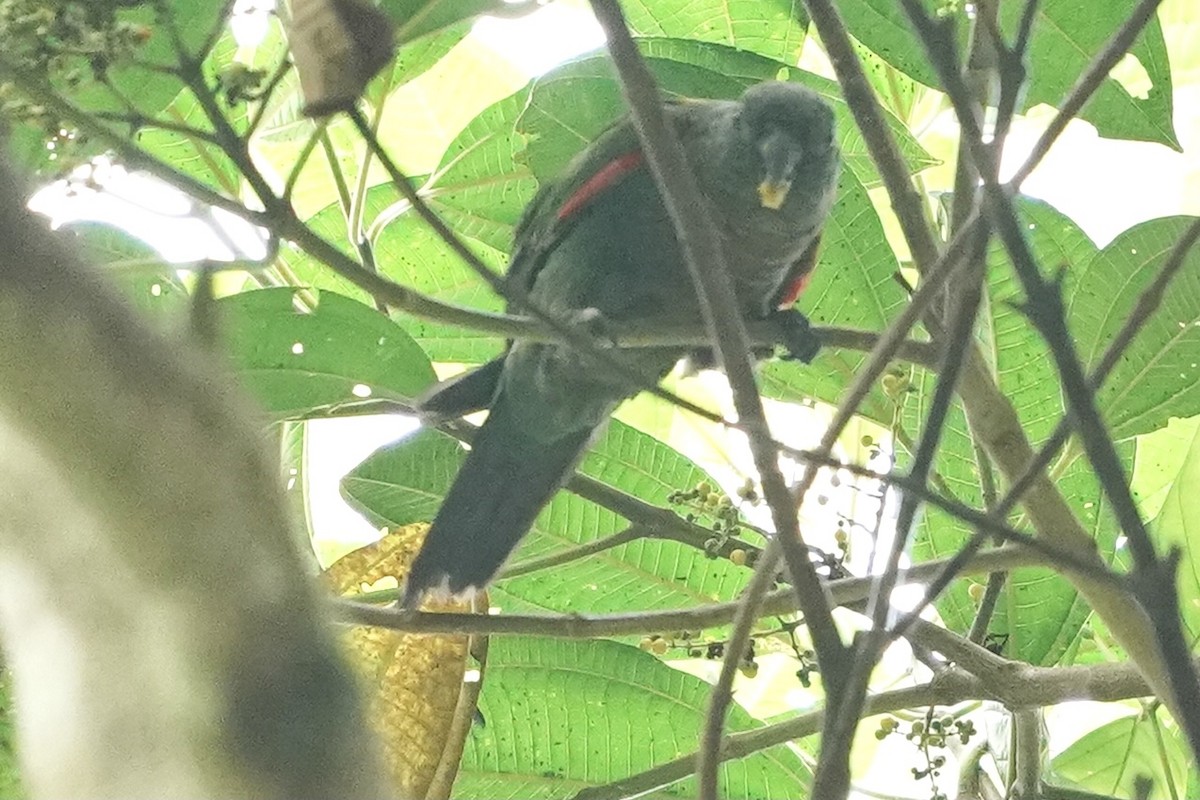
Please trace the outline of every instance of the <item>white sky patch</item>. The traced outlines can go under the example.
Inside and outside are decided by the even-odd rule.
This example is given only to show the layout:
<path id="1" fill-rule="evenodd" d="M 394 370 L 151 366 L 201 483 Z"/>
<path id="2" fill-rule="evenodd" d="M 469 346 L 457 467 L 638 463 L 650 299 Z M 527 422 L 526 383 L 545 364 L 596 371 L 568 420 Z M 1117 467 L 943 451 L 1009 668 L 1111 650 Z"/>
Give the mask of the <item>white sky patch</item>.
<path id="1" fill-rule="evenodd" d="M 556 1 L 529 14 L 513 18 L 481 17 L 474 26 L 471 34 L 476 40 L 504 57 L 527 74 L 532 76 L 541 75 L 563 62 L 584 53 L 602 46 L 605 40 L 602 30 L 588 10 L 581 6 Z"/>
<path id="2" fill-rule="evenodd" d="M 75 222 L 101 222 L 125 230 L 157 251 L 168 262 L 182 264 L 204 261 L 262 260 L 267 254 L 267 231 L 223 209 L 205 207 L 159 179 L 146 173 L 129 171 L 102 158 L 75 169 L 68 178 L 54 182 L 37 192 L 28 203 L 31 209 L 48 217 L 55 228 Z"/>

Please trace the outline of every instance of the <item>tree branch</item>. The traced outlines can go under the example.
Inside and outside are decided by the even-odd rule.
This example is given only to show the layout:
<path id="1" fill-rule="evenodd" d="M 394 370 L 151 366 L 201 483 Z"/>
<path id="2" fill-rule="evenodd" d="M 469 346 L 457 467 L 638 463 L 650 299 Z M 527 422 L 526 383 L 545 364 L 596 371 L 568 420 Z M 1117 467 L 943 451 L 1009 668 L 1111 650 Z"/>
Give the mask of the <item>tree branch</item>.
<path id="1" fill-rule="evenodd" d="M 1053 668 L 1023 666 L 1013 672 L 1011 679 L 1015 708 L 1036 708 L 1084 699 L 1100 702 L 1111 702 L 1144 696 L 1153 693 L 1134 665 L 1127 664 L 1101 664 L 1083 667 Z M 864 715 L 872 715 L 925 706 L 948 706 L 973 700 L 993 699 L 987 682 L 950 667 L 928 683 L 913 687 L 883 692 L 867 698 Z M 786 721 L 731 735 L 722 739 L 718 757 L 720 761 L 736 759 L 818 733 L 824 725 L 824 710 L 815 710 Z M 688 777 L 695 772 L 697 753 L 691 753 L 613 783 L 587 788 L 575 794 L 571 800 L 619 800 L 644 794 Z"/>

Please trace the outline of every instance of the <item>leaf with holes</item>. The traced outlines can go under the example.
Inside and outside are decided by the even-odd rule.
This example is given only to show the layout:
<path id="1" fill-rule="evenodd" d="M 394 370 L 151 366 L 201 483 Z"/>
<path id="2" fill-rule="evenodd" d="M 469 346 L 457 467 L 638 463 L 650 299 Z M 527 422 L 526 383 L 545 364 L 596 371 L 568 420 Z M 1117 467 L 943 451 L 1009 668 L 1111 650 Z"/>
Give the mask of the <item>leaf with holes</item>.
<path id="1" fill-rule="evenodd" d="M 1023 108 L 1060 103 L 1089 62 L 1128 17 L 1132 3 L 1094 3 L 1087 0 L 1044 0 L 1037 7 L 1028 59 L 1028 82 L 1025 88 Z M 1159 142 L 1180 151 L 1181 147 L 1173 127 L 1172 78 L 1159 19 L 1153 16 L 1132 47 L 1127 60 L 1136 60 L 1151 83 L 1144 96 L 1138 88 L 1134 94 L 1111 76 L 1105 80 L 1079 115 L 1096 126 L 1101 136 Z M 890 0 L 841 0 L 838 7 L 850 33 L 891 65 L 928 86 L 939 88 L 940 84 L 900 4 Z M 960 52 L 965 48 L 965 37 L 971 25 L 959 6 L 927 0 L 922 2 L 929 14 L 957 13 Z M 1001 25 L 1010 36 L 1014 34 L 1023 3 L 1001 3 Z"/>
<path id="2" fill-rule="evenodd" d="M 274 419 L 293 418 L 321 409 L 369 398 L 408 402 L 436 379 L 426 356 L 412 339 L 393 322 L 364 305 L 329 292 L 310 292 L 307 298 L 300 290 L 284 288 L 259 290 L 227 297 L 217 302 L 232 363 L 242 383 Z M 313 301 L 317 304 L 309 311 L 303 304 Z"/>
<path id="3" fill-rule="evenodd" d="M 1147 320 L 1096 397 L 1115 438 L 1123 439 L 1162 428 L 1173 417 L 1189 417 L 1200 413 L 1200 251 L 1193 247 L 1183 266 L 1165 292 L 1159 309 Z M 1195 220 L 1189 217 L 1173 217 L 1147 221 L 1122 233 L 1086 264 L 1069 286 L 1065 300 L 1070 330 L 1077 340 L 1081 358 L 1086 365 L 1095 365 L 1113 337 L 1129 316 L 1139 295 L 1152 283 L 1181 235 Z"/>
<path id="4" fill-rule="evenodd" d="M 486 725 L 476 728 L 469 739 L 460 770 L 460 781 L 478 786 L 514 784 L 547 788 L 520 796 L 564 798 L 583 785 L 610 783 L 695 750 L 709 702 L 710 686 L 696 677 L 669 668 L 657 658 L 634 647 L 607 641 L 582 642 L 521 637 L 505 637 L 492 642 L 480 707 Z M 719 795 L 730 800 L 772 799 L 802 796 L 812 777 L 809 769 L 793 751 L 780 745 L 721 765 Z M 726 729 L 733 733 L 762 727 L 736 704 L 730 708 Z M 666 788 L 668 795 L 694 797 L 697 791 L 694 778 Z M 470 795 L 456 791 L 456 796 L 514 796 L 510 790 L 496 795 Z"/>

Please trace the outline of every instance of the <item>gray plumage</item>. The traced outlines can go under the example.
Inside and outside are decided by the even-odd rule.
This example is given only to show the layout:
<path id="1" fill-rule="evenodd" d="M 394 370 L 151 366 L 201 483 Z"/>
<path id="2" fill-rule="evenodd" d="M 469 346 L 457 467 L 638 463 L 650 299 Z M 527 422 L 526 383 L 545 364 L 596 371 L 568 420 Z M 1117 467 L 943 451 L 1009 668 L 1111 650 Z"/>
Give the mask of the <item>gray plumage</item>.
<path id="1" fill-rule="evenodd" d="M 446 497 L 409 576 L 404 603 L 411 607 L 427 589 L 446 589 L 456 594 L 488 584 L 540 511 L 571 474 L 595 434 L 619 403 L 637 391 L 566 346 L 515 340 L 501 358 L 439 387 L 421 403 L 427 417 L 448 418 L 486 407 L 491 409 L 455 482 Z M 833 202 L 840 163 L 831 108 L 812 91 L 797 84 L 771 82 L 750 87 L 738 101 L 691 101 L 665 107 L 717 225 L 742 315 L 761 319 L 775 312 L 793 284 L 812 270 L 821 229 Z M 599 316 L 611 322 L 672 317 L 694 320 L 699 316 L 697 300 L 669 218 L 646 166 L 639 162 L 637 138 L 627 120 L 610 129 L 572 162 L 560 179 L 541 188 L 515 231 L 516 243 L 507 279 L 542 309 L 566 319 Z M 676 347 L 620 353 L 646 374 L 663 377 L 686 352 Z"/>

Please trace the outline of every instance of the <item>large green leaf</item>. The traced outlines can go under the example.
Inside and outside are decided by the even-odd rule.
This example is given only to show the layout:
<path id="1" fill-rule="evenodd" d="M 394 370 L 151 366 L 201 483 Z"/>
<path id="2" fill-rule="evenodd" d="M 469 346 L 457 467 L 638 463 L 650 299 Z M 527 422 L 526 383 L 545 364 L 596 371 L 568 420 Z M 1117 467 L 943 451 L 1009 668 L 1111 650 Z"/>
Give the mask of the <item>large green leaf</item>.
<path id="1" fill-rule="evenodd" d="M 368 397 L 409 401 L 436 380 L 425 353 L 396 324 L 364 305 L 329 292 L 314 293 L 317 305 L 311 311 L 297 306 L 297 290 L 282 288 L 241 293 L 217 301 L 228 350 L 239 378 L 273 418 L 282 419 Z"/>
<path id="2" fill-rule="evenodd" d="M 807 15 L 802 3 L 792 0 L 635 0 L 621 4 L 630 28 L 637 36 L 687 39 L 724 45 L 755 53 L 793 66 L 799 61 L 807 32 Z"/>
<path id="3" fill-rule="evenodd" d="M 67 57 L 58 62 L 51 78 L 66 97 L 89 111 L 111 111 L 125 113 L 130 105 L 145 117 L 153 117 L 174 98 L 182 87 L 182 81 L 169 70 L 180 62 L 173 34 L 177 34 L 189 57 L 195 57 L 202 45 L 221 22 L 219 16 L 224 4 L 191 0 L 166 0 L 161 3 L 140 3 L 117 11 L 116 18 L 124 23 L 139 27 L 146 32 L 145 43 L 137 50 L 137 59 L 119 59 L 106 70 L 103 81 L 96 80 L 88 56 Z M 80 78 L 78 83 L 66 80 L 65 75 L 75 70 Z M 161 6 L 161 15 L 155 5 Z"/>
<path id="4" fill-rule="evenodd" d="M 1090 609 L 1070 584 L 1052 569 L 1030 568 L 1011 572 L 991 630 L 1009 634 L 1005 654 L 1037 664 L 1052 665 L 1060 662 L 1074 644 L 1090 614 Z M 1108 499 L 1086 460 L 1077 459 L 1055 477 L 1055 482 L 1087 533 L 1096 542 L 1102 558 L 1111 563 L 1116 554 L 1116 543 L 1120 532 Z M 1131 446 L 1121 446 L 1119 450 L 1127 469 L 1131 466 L 1132 450 Z"/>
<path id="5" fill-rule="evenodd" d="M 1041 337 L 1014 304 L 1024 297 L 1004 249 L 994 241 L 989 249 L 987 295 L 979 318 L 979 343 L 1003 393 L 1010 399 L 1033 443 L 1046 439 L 1065 410 L 1053 361 Z M 1076 639 L 1089 612 L 1069 583 L 1048 570 L 1030 569 L 1013 572 L 990 630 L 1009 635 L 1006 655 L 1039 664 L 1057 663 Z M 1019 197 L 1017 201 L 1027 239 L 1040 263 L 1064 267 L 1073 275 L 1096 254 L 1094 245 L 1075 224 L 1046 203 Z M 1064 467 L 1055 479 L 1072 508 L 1107 559 L 1113 557 L 1117 530 L 1106 500 L 1086 461 L 1078 460 Z M 965 418 L 956 406 L 949 417 L 937 463 L 937 473 L 945 488 L 959 499 L 977 506 L 982 504 L 979 469 Z M 958 550 L 973 531 L 941 511 L 928 509 L 918 524 L 913 553 L 923 559 L 949 556 Z M 959 632 L 969 629 L 976 607 L 967 594 L 967 582 L 960 581 L 944 594 L 937 606 L 948 626 Z M 919 372 L 903 416 L 907 433 L 915 439 L 919 435 L 935 383 L 931 376 Z M 1123 448 L 1126 464 L 1132 463 L 1132 448 Z"/>
<path id="6" fill-rule="evenodd" d="M 1136 438 L 1137 457 L 1135 470 L 1131 478 L 1131 488 L 1139 510 L 1145 519 L 1153 519 L 1158 515 L 1179 471 L 1187 456 L 1193 439 L 1200 427 L 1200 415 L 1188 418 L 1171 420 L 1164 428 Z"/>
<path id="7" fill-rule="evenodd" d="M 454 798 L 460 800 L 556 800 L 575 796 L 578 792 L 594 784 L 582 781 L 574 781 L 547 774 L 520 774 L 512 772 L 465 771 L 461 769 L 454 784 Z M 675 797 L 664 791 L 656 791 L 637 797 L 653 800 Z"/>
<path id="8" fill-rule="evenodd" d="M 1192 647 L 1200 640 L 1200 504 L 1195 503 L 1195 494 L 1200 488 L 1200 429 L 1197 429 L 1184 460 L 1165 498 L 1161 510 L 1152 527 L 1152 532 L 1161 552 L 1166 547 L 1179 546 L 1183 557 L 1177 576 L 1180 611 Z"/>
<path id="9" fill-rule="evenodd" d="M 747 571 L 726 561 L 708 559 L 698 550 L 675 542 L 644 539 L 550 569 L 501 581 L 493 590 L 494 602 L 508 608 L 531 608 L 580 613 L 659 608 L 676 608 L 698 603 L 732 599 L 746 583 Z M 391 526 L 432 519 L 464 456 L 459 444 L 440 433 L 427 431 L 380 449 L 346 476 L 341 487 L 348 502 L 375 523 Z M 706 475 L 679 454 L 651 437 L 615 421 L 581 463 L 581 472 L 652 504 L 665 504 L 670 491 L 693 486 Z M 560 492 L 540 515 L 514 558 L 514 563 L 610 535 L 624 529 L 628 523 L 616 513 L 566 492 Z"/>
<path id="10" fill-rule="evenodd" d="M 380 272 L 408 287 L 441 300 L 485 310 L 500 310 L 502 303 L 477 275 L 468 268 L 423 221 L 408 214 L 393 219 L 375 240 L 375 259 Z M 434 361 L 480 363 L 493 357 L 503 347 L 500 339 L 470 330 L 400 314 L 395 321 L 416 340 Z M 281 257 L 292 272 L 303 284 L 337 292 L 365 303 L 371 302 L 366 294 L 307 254 L 296 250 L 283 250 Z M 340 208 L 333 204 L 319 213 L 308 222 L 316 233 L 333 242 L 349 255 L 354 255 L 346 239 L 345 222 Z M 385 185 L 369 190 L 366 201 L 367 214 L 371 215 L 391 207 L 397 198 L 393 188 Z M 503 257 L 500 252 L 477 243 L 474 250 L 483 260 L 498 269 Z"/>
<path id="11" fill-rule="evenodd" d="M 1025 102 L 1027 108 L 1042 103 L 1056 105 L 1069 91 L 1092 59 L 1129 16 L 1135 4 L 1131 2 L 1092 3 L 1087 0 L 1047 0 L 1038 6 L 1029 55 L 1029 81 Z M 1182 149 L 1173 127 L 1173 93 L 1170 67 L 1163 34 L 1157 15 L 1152 17 L 1130 50 L 1130 55 L 1140 62 L 1152 84 L 1146 97 L 1135 96 L 1112 77 L 1104 81 L 1079 115 L 1095 125 L 1102 136 L 1158 142 L 1178 150 Z M 1001 4 L 1001 12 L 1013 29 L 1021 10 L 1017 4 Z"/>
<path id="12" fill-rule="evenodd" d="M 979 319 L 979 343 L 1002 392 L 1012 403 L 1028 436 L 1036 444 L 1046 439 L 1065 411 L 1057 374 L 1047 346 L 1025 316 L 1014 305 L 1025 297 L 1004 248 L 994 240 L 989 247 L 987 291 Z M 990 630 L 1008 635 L 1006 655 L 1037 664 L 1057 664 L 1075 641 L 1089 613 L 1070 583 L 1046 569 L 1024 569 L 1011 574 Z M 1027 198 L 1016 198 L 1027 240 L 1040 264 L 1067 269 L 1073 277 L 1096 254 L 1096 247 L 1078 226 L 1047 203 Z M 1106 560 L 1113 557 L 1118 531 L 1107 502 L 1087 462 L 1080 459 L 1064 467 L 1054 480 Z M 937 465 L 939 476 L 959 499 L 980 506 L 982 499 L 978 466 L 965 419 L 957 409 L 952 413 Z M 956 551 L 972 532 L 965 526 L 941 512 L 929 510 L 920 524 L 914 550 L 924 558 L 946 557 Z M 946 593 L 937 607 L 952 629 L 966 631 L 977 609 L 966 593 L 967 582 L 959 582 Z M 916 382 L 919 389 L 905 416 L 910 435 L 916 437 L 934 381 L 926 376 Z M 1122 449 L 1127 464 L 1132 464 L 1132 448 Z"/>
<path id="13" fill-rule="evenodd" d="M 749 572 L 725 560 L 707 558 L 700 549 L 671 541 L 640 539 L 590 558 L 503 581 L 498 588 L 523 604 L 549 610 L 599 613 L 638 609 L 661 609 L 734 599 L 745 585 Z M 670 492 L 689 489 L 709 476 L 676 451 L 656 439 L 614 420 L 580 465 L 580 472 L 652 505 L 665 506 Z M 530 536 L 518 551 L 517 560 L 543 555 L 617 533 L 629 525 L 620 515 L 570 494 L 560 493 L 539 517 Z"/>
<path id="14" fill-rule="evenodd" d="M 444 28 L 435 33 L 407 43 L 398 48 L 390 67 L 384 70 L 371 81 L 364 93 L 364 99 L 372 105 L 377 106 L 385 102 L 388 94 L 421 75 L 456 46 L 470 30 L 470 23 L 464 21 Z"/>
<path id="15" fill-rule="evenodd" d="M 1022 420 L 1027 435 L 1036 444 L 1048 436 L 1064 410 L 1054 361 L 1043 339 L 1017 305 L 1024 299 L 1024 292 L 1006 251 L 994 238 L 988 250 L 988 276 L 987 299 L 980 325 L 985 355 L 995 371 L 998 383 Z M 1046 203 L 1023 197 L 1016 200 L 1026 236 L 1036 258 L 1046 270 L 1064 268 L 1074 275 L 1096 252 L 1095 244 L 1071 220 Z"/>
<path id="16" fill-rule="evenodd" d="M 1123 439 L 1162 428 L 1171 417 L 1190 417 L 1200 412 L 1200 255 L 1193 247 L 1186 262 L 1169 287 L 1157 312 L 1148 319 L 1096 397 L 1116 438 Z M 1127 230 L 1091 259 L 1071 282 L 1066 300 L 1070 327 L 1079 344 L 1080 355 L 1086 365 L 1094 365 L 1129 316 L 1139 295 L 1154 279 L 1183 231 L 1195 221 L 1191 217 L 1175 217 L 1152 220 Z"/>
<path id="17" fill-rule="evenodd" d="M 66 227 L 63 233 L 73 234 L 86 257 L 88 263 L 103 273 L 146 318 L 170 327 L 185 318 L 189 307 L 188 294 L 175 272 L 154 249 L 126 231 L 103 223 L 75 222 Z"/>
<path id="18" fill-rule="evenodd" d="M 1129 2 L 1094 3 L 1087 0 L 1046 0 L 1038 5 L 1029 58 L 1029 79 L 1025 95 L 1025 107 L 1059 103 L 1106 40 L 1119 28 L 1134 7 Z M 1172 81 L 1162 30 L 1157 18 L 1152 18 L 1130 51 L 1145 70 L 1152 84 L 1147 97 L 1132 96 L 1116 79 L 1106 79 L 1079 116 L 1095 125 L 1102 136 L 1155 141 L 1180 150 L 1172 120 Z M 839 9 L 851 34 L 890 64 L 919 81 L 935 88 L 941 86 L 900 5 L 892 0 L 840 0 Z M 1023 7 L 1019 4 L 1000 4 L 1007 29 L 1012 30 Z M 931 14 L 943 11 L 945 4 L 930 0 L 924 2 Z M 966 20 L 960 18 L 960 42 L 967 30 Z"/>
<path id="19" fill-rule="evenodd" d="M 512 231 L 526 205 L 536 192 L 537 181 L 517 155 L 525 148 L 526 135 L 516 124 L 530 96 L 526 88 L 487 108 L 462 130 L 445 151 L 432 181 L 431 203 L 454 227 L 457 232 L 498 251 L 507 252 L 512 245 Z"/>
<path id="20" fill-rule="evenodd" d="M 1147 714 L 1120 718 L 1091 731 L 1051 761 L 1051 769 L 1056 776 L 1055 783 L 1067 782 L 1077 788 L 1107 796 L 1133 797 L 1134 780 L 1144 775 L 1153 781 L 1150 798 L 1182 797 L 1191 759 L 1177 727 L 1163 725 Z"/>
<path id="21" fill-rule="evenodd" d="M 428 189 L 428 203 L 471 244 L 476 255 L 496 271 L 502 270 L 516 220 L 537 187 L 528 169 L 514 158 L 525 142 L 512 128 L 524 104 L 526 92 L 520 92 L 487 108 L 452 141 Z M 441 300 L 485 310 L 500 310 L 502 302 L 423 221 L 408 212 L 408 205 L 389 184 L 370 188 L 365 199 L 364 217 L 372 231 L 376 264 L 382 273 L 408 287 Z M 404 317 L 400 321 L 435 361 L 480 363 L 493 357 L 503 345 L 498 338 L 452 326 Z M 366 295 L 301 251 L 290 250 L 280 254 L 291 270 L 306 284 L 331 289 L 367 302 Z M 307 221 L 315 232 L 336 244 L 349 255 L 355 254 L 347 239 L 345 219 L 338 203 L 332 203 Z"/>
<path id="22" fill-rule="evenodd" d="M 709 685 L 694 677 L 672 669 L 658 659 L 631 646 L 605 641 L 580 642 L 507 636 L 492 641 L 480 707 L 486 725 L 472 728 L 460 768 L 460 787 L 502 785 L 512 780 L 535 789 L 522 797 L 569 797 L 580 785 L 611 782 L 695 750 L 708 705 Z M 720 795 L 728 799 L 801 797 L 812 773 L 794 752 L 781 746 L 724 764 L 720 773 Z M 736 705 L 730 709 L 727 730 L 742 731 L 762 726 Z M 690 779 L 665 790 L 679 796 L 695 796 L 695 781 Z M 467 794 L 456 785 L 455 797 L 469 798 L 502 796 L 494 794 Z"/>
<path id="23" fill-rule="evenodd" d="M 1078 637 L 1089 611 L 1069 582 L 1050 569 L 1028 568 L 1011 572 L 989 631 L 1008 636 L 1004 656 L 1044 666 L 1058 663 Z M 1085 459 L 1076 459 L 1054 480 L 1106 560 L 1112 560 L 1119 531 L 1107 500 Z M 948 419 L 936 465 L 939 482 L 959 500 L 978 507 L 982 504 L 977 465 L 963 414 L 956 405 Z M 926 507 L 917 524 L 912 549 L 914 562 L 949 557 L 960 549 L 975 531 L 939 509 Z M 977 608 L 968 593 L 968 581 L 957 581 L 941 597 L 936 606 L 947 627 L 962 634 L 969 630 Z M 932 380 L 917 383 L 920 390 L 909 399 L 904 416 L 910 436 L 918 436 L 917 419 L 923 419 L 928 400 L 932 397 Z M 1132 447 L 1122 447 L 1122 455 L 1129 465 Z"/>

